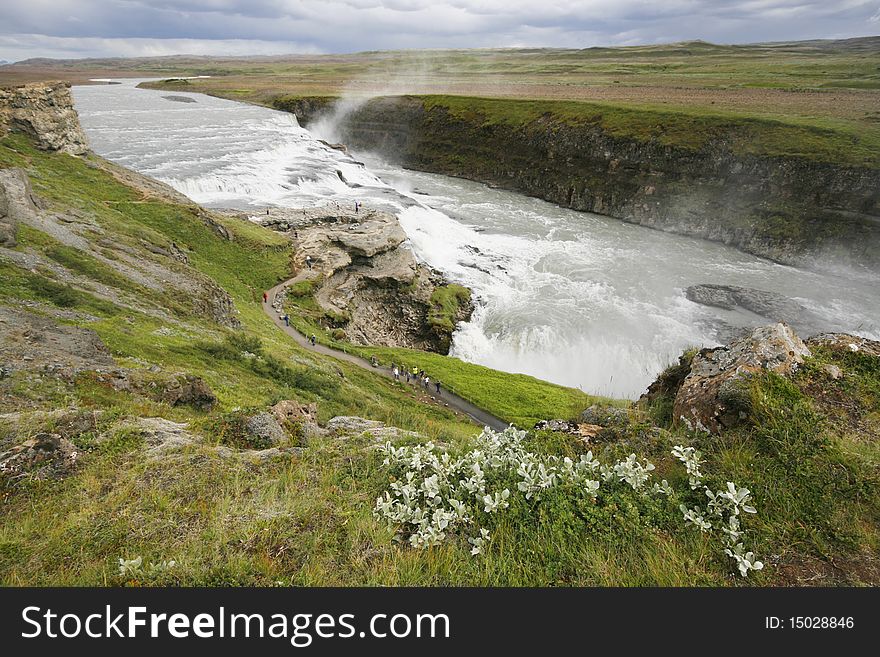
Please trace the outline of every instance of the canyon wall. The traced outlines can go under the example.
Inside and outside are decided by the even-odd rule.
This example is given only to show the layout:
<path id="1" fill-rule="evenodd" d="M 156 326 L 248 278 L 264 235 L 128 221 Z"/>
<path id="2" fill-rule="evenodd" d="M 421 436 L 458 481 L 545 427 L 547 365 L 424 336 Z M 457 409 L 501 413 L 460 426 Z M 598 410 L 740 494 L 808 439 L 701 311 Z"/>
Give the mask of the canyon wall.
<path id="1" fill-rule="evenodd" d="M 816 268 L 861 266 L 880 271 L 880 170 L 866 166 L 847 166 L 797 157 L 773 157 L 736 153 L 722 135 L 695 149 L 611 134 L 596 123 L 578 123 L 558 119 L 551 112 L 525 123 L 490 121 L 480 111 L 454 112 L 433 98 L 403 96 L 374 98 L 342 117 L 338 125 L 339 137 L 351 148 L 373 151 L 406 167 L 470 179 L 533 196 L 576 210 L 592 212 L 665 231 L 717 241 L 778 262 Z M 278 99 L 276 107 L 295 113 L 303 125 L 333 110 L 333 100 L 324 98 Z"/>

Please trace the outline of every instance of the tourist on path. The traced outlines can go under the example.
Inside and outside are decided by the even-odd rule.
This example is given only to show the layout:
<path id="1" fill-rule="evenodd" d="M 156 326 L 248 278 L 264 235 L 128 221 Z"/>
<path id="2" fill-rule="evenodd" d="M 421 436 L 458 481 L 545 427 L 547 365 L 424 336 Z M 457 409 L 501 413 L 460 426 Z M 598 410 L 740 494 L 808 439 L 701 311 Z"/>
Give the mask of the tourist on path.
<path id="1" fill-rule="evenodd" d="M 307 255 L 305 259 L 305 262 L 310 270 L 312 269 L 312 259 L 310 255 Z"/>
<path id="2" fill-rule="evenodd" d="M 313 347 L 316 346 L 316 335 L 314 334 L 312 334 L 310 338 L 310 342 Z"/>
<path id="3" fill-rule="evenodd" d="M 284 320 L 286 328 L 290 326 L 289 319 L 290 319 L 288 314 L 284 314 L 282 318 Z"/>
<path id="4" fill-rule="evenodd" d="M 441 384 L 439 380 L 437 380 L 436 382 L 435 380 L 436 393 L 439 395 L 441 392 Z"/>
<path id="5" fill-rule="evenodd" d="M 268 302 L 268 294 L 269 293 L 265 292 L 263 294 L 263 302 L 266 303 Z"/>

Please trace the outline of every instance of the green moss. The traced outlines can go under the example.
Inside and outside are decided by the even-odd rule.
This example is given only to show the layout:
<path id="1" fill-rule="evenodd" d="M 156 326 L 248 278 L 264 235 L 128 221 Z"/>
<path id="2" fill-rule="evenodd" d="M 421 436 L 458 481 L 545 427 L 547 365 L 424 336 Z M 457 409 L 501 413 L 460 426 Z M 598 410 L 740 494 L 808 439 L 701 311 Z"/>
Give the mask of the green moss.
<path id="1" fill-rule="evenodd" d="M 436 287 L 430 298 L 431 307 L 428 316 L 428 324 L 439 331 L 452 332 L 455 328 L 455 322 L 463 307 L 467 307 L 471 300 L 471 293 L 469 289 L 457 284 L 449 284 Z"/>

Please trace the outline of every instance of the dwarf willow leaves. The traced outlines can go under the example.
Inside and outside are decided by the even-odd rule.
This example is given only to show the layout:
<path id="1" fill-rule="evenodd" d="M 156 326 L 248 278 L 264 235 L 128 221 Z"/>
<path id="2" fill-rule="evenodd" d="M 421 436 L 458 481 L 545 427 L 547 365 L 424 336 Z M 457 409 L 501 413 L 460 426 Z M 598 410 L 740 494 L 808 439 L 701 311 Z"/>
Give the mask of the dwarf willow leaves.
<path id="1" fill-rule="evenodd" d="M 680 496 L 666 480 L 651 483 L 654 464 L 633 454 L 612 464 L 600 463 L 590 451 L 575 460 L 530 452 L 525 445 L 526 432 L 511 426 L 499 433 L 487 427 L 475 439 L 471 450 L 458 457 L 438 449 L 432 441 L 421 445 L 397 447 L 388 442 L 378 448 L 395 477 L 374 505 L 374 516 L 386 521 L 399 537 L 415 548 L 429 548 L 454 537 L 468 535 L 468 528 L 510 508 L 514 493 L 506 483 L 516 482 L 515 490 L 526 500 L 538 503 L 547 491 L 562 486 L 573 494 L 583 495 L 594 502 L 598 501 L 603 487 L 626 486 L 639 495 L 656 495 L 677 502 Z M 742 576 L 764 566 L 751 552 L 744 552 L 739 513 L 755 513 L 755 508 L 749 504 L 751 492 L 728 481 L 726 490 L 712 491 L 704 485 L 707 507 L 680 505 L 685 523 L 705 532 L 717 531 Z M 696 490 L 703 484 L 701 453 L 691 447 L 675 446 L 671 454 L 684 464 L 691 490 Z M 472 555 L 484 554 L 491 539 L 488 528 L 477 527 L 479 533 L 466 539 Z"/>

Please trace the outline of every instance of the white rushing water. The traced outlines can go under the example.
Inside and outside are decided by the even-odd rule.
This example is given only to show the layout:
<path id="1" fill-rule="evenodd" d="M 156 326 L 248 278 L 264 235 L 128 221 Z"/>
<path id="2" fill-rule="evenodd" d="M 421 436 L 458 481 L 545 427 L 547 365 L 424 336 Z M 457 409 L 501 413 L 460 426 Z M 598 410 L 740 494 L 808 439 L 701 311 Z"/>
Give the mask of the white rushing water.
<path id="1" fill-rule="evenodd" d="M 818 273 L 775 264 L 718 244 L 659 232 L 605 217 L 563 209 L 548 203 L 458 179 L 404 170 L 363 153 L 353 157 L 325 145 L 298 125 L 293 115 L 201 95 L 136 89 L 134 80 L 115 85 L 74 87 L 76 106 L 93 149 L 102 156 L 167 183 L 205 206 L 251 208 L 261 214 L 269 206 L 301 207 L 326 203 L 362 203 L 396 212 L 418 258 L 473 289 L 478 306 L 472 320 L 461 327 L 454 337 L 453 355 L 502 370 L 526 373 L 595 393 L 633 397 L 642 392 L 659 371 L 688 346 L 715 344 L 729 327 L 759 325 L 767 320 L 746 312 L 708 308 L 686 300 L 684 288 L 703 283 L 738 285 L 782 293 L 816 312 L 824 330 L 847 330 L 880 340 L 880 279 L 864 273 Z M 168 100 L 168 96 L 193 98 L 191 103 Z"/>

